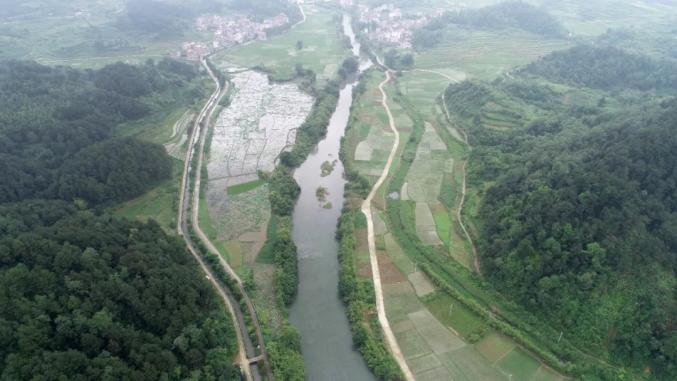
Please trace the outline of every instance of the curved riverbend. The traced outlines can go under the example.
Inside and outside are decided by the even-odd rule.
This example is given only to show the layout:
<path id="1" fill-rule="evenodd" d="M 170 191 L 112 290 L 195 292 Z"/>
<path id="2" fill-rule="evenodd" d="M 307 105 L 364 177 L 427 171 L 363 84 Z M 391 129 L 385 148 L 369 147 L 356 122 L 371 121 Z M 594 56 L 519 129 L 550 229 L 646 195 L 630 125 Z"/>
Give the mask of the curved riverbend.
<path id="1" fill-rule="evenodd" d="M 340 142 L 348 123 L 353 96 L 354 82 L 348 84 L 341 90 L 337 107 L 330 121 L 327 135 L 318 145 L 316 149 L 295 172 L 294 176 L 302 191 L 293 213 L 293 238 L 298 247 L 299 265 L 299 290 L 296 302 L 290 309 L 290 322 L 300 331 L 307 380 L 318 381 L 340 380 L 371 381 L 375 379 L 359 352 L 354 349 L 350 328 L 338 290 L 339 264 L 337 259 L 338 244 L 335 238 L 336 228 L 344 200 L 343 166 L 339 159 Z M 355 40 L 349 18 L 345 15 L 343 24 L 345 32 L 353 43 L 353 52 L 359 53 L 359 46 Z M 321 166 L 324 161 L 335 162 L 334 170 L 326 177 L 321 177 Z M 329 190 L 325 202 L 319 202 L 316 196 L 316 189 L 321 186 Z M 331 208 L 323 207 L 327 202 L 331 202 Z"/>

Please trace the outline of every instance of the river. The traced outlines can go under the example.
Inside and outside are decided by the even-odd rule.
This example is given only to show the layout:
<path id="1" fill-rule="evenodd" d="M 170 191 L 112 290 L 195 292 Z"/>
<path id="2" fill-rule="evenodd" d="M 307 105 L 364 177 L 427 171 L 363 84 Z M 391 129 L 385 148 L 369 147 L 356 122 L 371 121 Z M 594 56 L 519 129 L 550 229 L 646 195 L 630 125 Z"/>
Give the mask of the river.
<path id="1" fill-rule="evenodd" d="M 301 194 L 293 213 L 293 237 L 298 248 L 299 270 L 299 290 L 297 299 L 290 309 L 290 322 L 300 331 L 307 380 L 318 381 L 343 380 L 360 381 L 375 380 L 359 352 L 354 349 L 350 328 L 338 290 L 338 243 L 335 239 L 337 223 L 344 201 L 344 187 L 346 182 L 343 177 L 344 169 L 339 159 L 340 140 L 344 134 L 349 119 L 355 81 L 342 87 L 336 109 L 329 123 L 327 135 L 299 168 L 295 171 L 294 176 L 301 188 Z M 353 32 L 349 16 L 345 15 L 343 19 L 344 33 L 351 39 L 354 54 L 359 55 L 360 47 Z M 317 198 L 316 191 L 320 185 L 328 190 L 326 201 L 331 203 L 332 208 L 325 208 Z M 329 176 L 321 177 L 321 167 L 324 161 L 335 162 L 335 168 Z M 369 63 L 362 63 L 361 70 L 367 67 Z"/>

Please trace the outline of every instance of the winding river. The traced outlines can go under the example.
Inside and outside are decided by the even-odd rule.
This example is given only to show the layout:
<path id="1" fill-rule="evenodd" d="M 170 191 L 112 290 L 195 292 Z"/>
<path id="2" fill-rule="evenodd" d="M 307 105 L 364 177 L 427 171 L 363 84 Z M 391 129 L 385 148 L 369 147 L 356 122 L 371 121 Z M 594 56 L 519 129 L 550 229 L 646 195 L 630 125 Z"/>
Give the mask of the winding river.
<path id="1" fill-rule="evenodd" d="M 341 139 L 347 126 L 356 80 L 342 87 L 337 107 L 330 121 L 327 135 L 303 164 L 295 172 L 294 176 L 302 191 L 293 213 L 293 238 L 298 247 L 299 265 L 299 290 L 296 302 L 290 309 L 290 322 L 300 331 L 307 380 L 317 381 L 332 380 L 371 381 L 375 379 L 358 351 L 353 348 L 350 328 L 338 290 L 338 244 L 335 237 L 337 223 L 343 204 L 345 181 L 343 177 L 344 168 L 338 159 Z M 343 31 L 351 39 L 354 55 L 359 56 L 360 47 L 353 32 L 349 16 L 345 15 L 343 19 Z M 333 172 L 326 177 L 321 177 L 321 166 L 325 161 L 336 162 Z M 321 186 L 328 190 L 325 203 L 317 200 L 316 190 Z M 331 202 L 331 208 L 325 208 L 326 202 Z M 361 71 L 369 64 L 363 63 Z"/>

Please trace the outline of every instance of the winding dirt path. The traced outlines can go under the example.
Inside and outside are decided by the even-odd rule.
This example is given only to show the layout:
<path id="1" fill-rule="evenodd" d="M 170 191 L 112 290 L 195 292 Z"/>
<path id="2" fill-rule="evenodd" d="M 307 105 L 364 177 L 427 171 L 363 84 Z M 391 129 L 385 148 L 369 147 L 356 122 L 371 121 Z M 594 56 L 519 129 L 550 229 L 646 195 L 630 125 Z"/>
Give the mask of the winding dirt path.
<path id="1" fill-rule="evenodd" d="M 191 239 L 188 230 L 188 224 L 185 220 L 185 212 L 187 209 L 188 201 L 186 197 L 188 190 L 190 167 L 192 159 L 194 145 L 200 134 L 200 122 L 208 111 L 217 102 L 215 101 L 221 97 L 222 91 L 220 84 L 209 68 L 207 68 L 209 74 L 216 84 L 217 88 L 203 108 L 195 120 L 189 143 L 189 147 L 187 151 L 183 169 L 182 184 L 180 191 L 180 204 L 177 219 L 177 229 L 180 235 L 183 236 L 189 251 L 194 257 L 209 281 L 216 290 L 226 306 L 235 326 L 236 335 L 238 346 L 238 351 L 237 362 L 242 364 L 241 369 L 247 381 L 253 380 L 246 354 L 242 328 L 239 322 L 238 316 L 232 303 L 232 295 L 219 283 L 209 267 L 205 263 Z"/>
<path id="2" fill-rule="evenodd" d="M 291 26 L 292 29 L 306 22 L 307 18 L 306 14 L 303 8 L 302 3 L 301 1 L 297 1 L 296 3 L 300 11 L 302 16 L 302 20 L 298 21 L 298 22 Z"/>
<path id="3" fill-rule="evenodd" d="M 381 102 L 388 116 L 390 127 L 395 136 L 395 140 L 383 171 L 368 196 L 363 203 L 361 209 L 367 220 L 368 238 L 368 244 L 374 287 L 378 319 L 391 352 L 401 369 L 407 381 L 415 381 L 414 376 L 409 367 L 393 333 L 386 315 L 379 267 L 375 244 L 374 227 L 371 208 L 373 199 L 387 178 L 393 162 L 399 148 L 400 138 L 399 133 L 396 128 L 394 118 L 387 103 L 387 95 L 383 87 L 391 80 L 392 76 L 390 69 L 386 69 L 386 79 L 378 86 L 382 96 Z M 379 63 L 382 65 L 379 58 Z"/>
<path id="4" fill-rule="evenodd" d="M 238 288 L 247 307 L 247 311 L 252 321 L 255 331 L 261 355 L 257 356 L 255 352 L 255 348 L 245 340 L 245 349 L 247 353 L 247 359 L 246 363 L 249 364 L 254 357 L 260 357 L 263 361 L 265 365 L 263 367 L 268 379 L 273 379 L 272 372 L 265 347 L 264 339 L 258 317 L 254 306 L 244 287 L 243 281 L 222 256 L 220 252 L 203 231 L 199 224 L 199 209 L 202 168 L 208 127 L 216 108 L 216 104 L 221 97 L 228 90 L 223 90 L 215 100 L 208 114 L 203 115 L 205 131 L 200 134 L 200 140 L 197 152 L 197 159 L 192 197 L 192 216 L 191 220 L 192 226 L 198 237 L 205 245 L 210 252 L 218 257 L 220 263 L 230 277 L 236 281 Z"/>
<path id="5" fill-rule="evenodd" d="M 467 175 L 466 166 L 468 161 L 467 159 L 463 161 L 461 169 L 462 174 L 461 197 L 457 207 L 456 216 L 458 222 L 466 238 L 470 244 L 473 256 L 473 262 L 475 270 L 478 275 L 482 276 L 480 262 L 476 246 L 463 220 L 462 215 L 464 205 L 467 191 L 466 182 L 466 173 Z M 446 91 L 444 91 L 442 97 L 442 104 L 448 123 L 452 124 L 452 127 L 459 131 L 463 137 L 463 143 L 467 146 L 469 153 L 473 148 L 469 143 L 468 136 L 465 130 L 461 128 L 457 128 L 452 122 L 446 103 Z"/>
<path id="6" fill-rule="evenodd" d="M 216 85 L 216 89 L 195 120 L 191 134 L 184 164 L 183 174 L 180 191 L 180 204 L 177 219 L 177 230 L 184 239 L 190 252 L 196 259 L 212 284 L 217 290 L 227 306 L 233 320 L 238 341 L 238 362 L 247 381 L 256 381 L 261 379 L 258 363 L 259 359 L 264 361 L 264 371 L 268 379 L 272 379 L 272 373 L 265 348 L 262 332 L 254 307 L 244 288 L 242 281 L 223 258 L 213 244 L 199 227 L 199 194 L 201 179 L 201 169 L 208 126 L 218 102 L 228 89 L 222 88 L 218 79 L 209 67 L 203 57 L 202 63 Z M 201 241 L 207 246 L 208 250 L 218 257 L 223 268 L 237 282 L 238 288 L 242 295 L 255 328 L 261 352 L 260 357 L 256 353 L 256 349 L 249 338 L 248 331 L 240 305 L 229 290 L 223 288 L 204 261 L 191 237 L 189 229 L 189 223 Z M 191 169 L 195 171 L 195 181 L 191 198 L 189 200 L 190 188 L 190 177 Z M 197 153 L 196 167 L 192 169 L 193 159 Z M 188 217 L 188 210 L 192 203 L 192 214 Z"/>

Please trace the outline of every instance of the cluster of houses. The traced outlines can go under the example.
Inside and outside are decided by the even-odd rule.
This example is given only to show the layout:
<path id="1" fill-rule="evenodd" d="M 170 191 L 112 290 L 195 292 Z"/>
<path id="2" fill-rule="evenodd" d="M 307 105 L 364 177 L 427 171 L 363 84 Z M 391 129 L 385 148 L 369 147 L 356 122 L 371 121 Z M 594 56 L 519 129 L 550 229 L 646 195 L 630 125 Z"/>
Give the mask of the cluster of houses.
<path id="1" fill-rule="evenodd" d="M 183 44 L 180 55 L 189 59 L 196 60 L 204 55 L 219 49 L 241 44 L 255 40 L 263 40 L 267 38 L 267 32 L 272 29 L 279 28 L 287 25 L 290 21 L 286 14 L 282 13 L 277 16 L 265 19 L 261 22 L 255 21 L 249 17 L 242 15 L 226 16 L 212 15 L 199 17 L 196 21 L 196 28 L 201 32 L 213 32 L 213 38 L 211 42 L 187 42 Z"/>
<path id="2" fill-rule="evenodd" d="M 418 14 L 404 15 L 401 9 L 392 4 L 384 4 L 374 8 L 359 4 L 358 7 L 359 21 L 366 26 L 366 32 L 367 36 L 371 41 L 379 44 L 385 46 L 404 49 L 408 49 L 412 47 L 412 39 L 414 30 L 421 28 L 428 24 L 430 20 L 444 13 L 446 10 L 440 9 L 428 15 Z M 352 0 L 342 0 L 343 6 L 352 6 Z"/>

